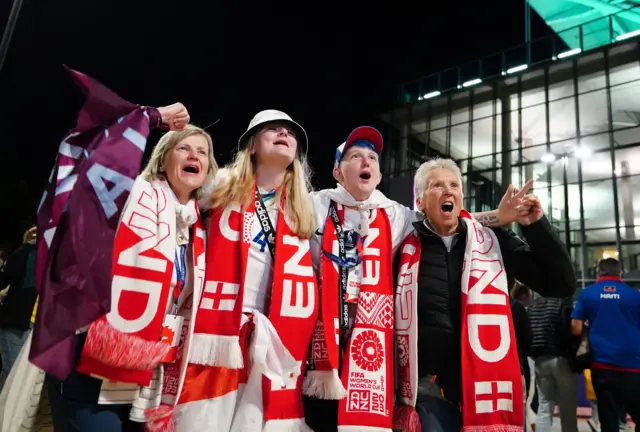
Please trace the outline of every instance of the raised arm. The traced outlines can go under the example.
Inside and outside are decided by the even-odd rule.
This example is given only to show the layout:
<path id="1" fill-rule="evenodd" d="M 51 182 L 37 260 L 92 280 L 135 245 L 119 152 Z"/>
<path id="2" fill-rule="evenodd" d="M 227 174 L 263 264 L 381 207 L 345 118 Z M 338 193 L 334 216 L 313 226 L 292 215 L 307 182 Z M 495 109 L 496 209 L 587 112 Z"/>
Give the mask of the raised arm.
<path id="1" fill-rule="evenodd" d="M 511 231 L 504 228 L 494 229 L 499 242 L 507 272 L 533 290 L 546 297 L 566 297 L 572 295 L 575 289 L 576 281 L 573 265 L 567 249 L 543 213 L 539 200 L 533 195 L 528 195 L 527 199 L 530 203 L 530 214 L 517 219 L 526 242 L 521 239 Z"/>
<path id="2" fill-rule="evenodd" d="M 518 220 L 518 218 L 528 215 L 532 204 L 525 198 L 527 193 L 533 184 L 533 180 L 529 180 L 521 190 L 516 190 L 510 185 L 499 203 L 498 209 L 486 212 L 473 213 L 472 216 L 484 226 L 493 228 L 508 225 Z"/>

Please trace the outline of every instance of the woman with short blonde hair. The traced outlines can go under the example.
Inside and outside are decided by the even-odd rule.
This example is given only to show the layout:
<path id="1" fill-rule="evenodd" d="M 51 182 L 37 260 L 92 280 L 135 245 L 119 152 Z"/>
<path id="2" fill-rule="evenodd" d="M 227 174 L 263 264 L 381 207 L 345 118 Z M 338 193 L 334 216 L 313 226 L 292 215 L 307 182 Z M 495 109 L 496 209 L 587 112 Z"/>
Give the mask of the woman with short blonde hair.
<path id="1" fill-rule="evenodd" d="M 206 173 L 204 184 L 193 191 L 193 198 L 198 199 L 202 198 L 203 186 L 213 180 L 218 170 L 218 165 L 215 159 L 213 151 L 213 142 L 211 136 L 203 129 L 189 123 L 183 130 L 169 132 L 163 135 L 155 147 L 147 164 L 139 176 L 148 181 L 160 179 L 167 180 L 166 172 L 164 172 L 162 165 L 167 153 L 174 148 L 177 144 L 182 142 L 189 137 L 195 136 L 199 136 L 203 138 L 207 145 L 208 150 L 208 169 Z"/>

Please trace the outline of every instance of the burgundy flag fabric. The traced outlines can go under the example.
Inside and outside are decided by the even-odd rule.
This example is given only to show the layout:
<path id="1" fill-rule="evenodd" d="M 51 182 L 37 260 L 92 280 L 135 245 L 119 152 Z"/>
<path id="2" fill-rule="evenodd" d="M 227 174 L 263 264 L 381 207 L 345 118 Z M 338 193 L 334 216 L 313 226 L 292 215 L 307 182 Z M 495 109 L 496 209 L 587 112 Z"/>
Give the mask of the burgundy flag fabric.
<path id="1" fill-rule="evenodd" d="M 76 331 L 108 312 L 110 304 L 111 270 L 113 242 L 120 215 L 135 179 L 139 172 L 150 129 L 147 110 L 124 100 L 96 80 L 84 74 L 67 68 L 77 85 L 85 92 L 86 100 L 77 118 L 77 126 L 67 134 L 60 145 L 57 158 L 38 210 L 37 223 L 38 227 L 37 286 L 40 296 L 30 355 L 32 363 L 60 379 L 64 379 L 73 371 Z"/>

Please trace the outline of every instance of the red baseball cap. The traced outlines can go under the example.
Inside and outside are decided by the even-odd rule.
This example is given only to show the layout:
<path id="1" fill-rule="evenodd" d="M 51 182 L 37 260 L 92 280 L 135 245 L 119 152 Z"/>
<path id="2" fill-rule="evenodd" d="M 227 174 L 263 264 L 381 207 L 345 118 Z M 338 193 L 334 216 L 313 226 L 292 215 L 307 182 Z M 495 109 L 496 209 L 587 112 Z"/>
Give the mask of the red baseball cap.
<path id="1" fill-rule="evenodd" d="M 383 149 L 383 138 L 381 133 L 377 129 L 370 126 L 360 126 L 353 130 L 349 135 L 345 143 L 343 151 L 344 152 L 354 143 L 361 140 L 369 141 L 375 146 L 376 152 L 380 155 Z"/>

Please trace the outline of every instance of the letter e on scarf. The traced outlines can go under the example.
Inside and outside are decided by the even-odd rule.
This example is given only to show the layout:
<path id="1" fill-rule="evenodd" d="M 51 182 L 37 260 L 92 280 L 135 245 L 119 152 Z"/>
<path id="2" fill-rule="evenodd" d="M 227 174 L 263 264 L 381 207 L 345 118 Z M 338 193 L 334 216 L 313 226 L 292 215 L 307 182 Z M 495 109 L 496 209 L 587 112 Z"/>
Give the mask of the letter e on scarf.
<path id="1" fill-rule="evenodd" d="M 305 265 L 301 262 L 310 252 L 309 242 L 303 240 L 295 236 L 283 235 L 283 245 L 294 246 L 297 248 L 289 260 L 285 262 L 284 267 L 283 295 L 280 314 L 285 317 L 304 318 L 308 318 L 314 313 L 316 300 L 315 297 L 315 285 L 312 281 L 306 282 L 296 282 L 295 293 L 293 291 L 293 281 L 287 275 L 295 275 L 305 277 L 314 277 L 313 269 L 311 265 Z"/>
<path id="2" fill-rule="evenodd" d="M 373 242 L 380 234 L 380 230 L 377 228 L 370 228 L 367 236 L 365 237 L 363 255 L 363 271 L 361 285 L 376 285 L 379 283 L 380 275 L 380 260 L 371 258 L 372 257 L 380 257 L 380 248 L 371 247 Z"/>

